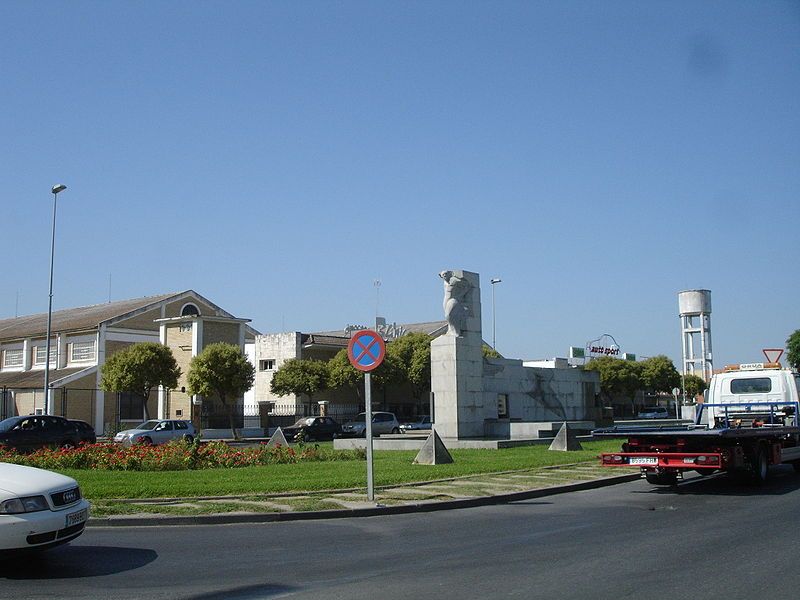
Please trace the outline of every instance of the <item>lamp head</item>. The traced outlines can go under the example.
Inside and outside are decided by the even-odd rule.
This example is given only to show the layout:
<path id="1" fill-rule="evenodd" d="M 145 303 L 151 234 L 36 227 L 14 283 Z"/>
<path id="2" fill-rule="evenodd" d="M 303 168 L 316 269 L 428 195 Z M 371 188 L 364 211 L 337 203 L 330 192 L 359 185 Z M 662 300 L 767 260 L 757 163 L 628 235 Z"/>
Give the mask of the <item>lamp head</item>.
<path id="1" fill-rule="evenodd" d="M 57 194 L 62 191 L 66 190 L 66 185 L 62 184 L 57 184 L 52 187 L 52 192 L 53 194 Z"/>
<path id="2" fill-rule="evenodd" d="M 494 278 L 490 280 L 491 284 L 494 284 L 502 282 L 502 279 L 498 278 Z"/>

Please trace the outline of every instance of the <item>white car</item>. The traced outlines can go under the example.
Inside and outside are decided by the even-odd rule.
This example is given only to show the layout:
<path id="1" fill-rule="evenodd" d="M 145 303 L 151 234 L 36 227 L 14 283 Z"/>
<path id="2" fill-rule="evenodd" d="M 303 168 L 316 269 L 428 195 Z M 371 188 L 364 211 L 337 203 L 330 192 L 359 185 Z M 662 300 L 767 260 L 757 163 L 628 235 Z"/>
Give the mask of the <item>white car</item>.
<path id="1" fill-rule="evenodd" d="M 164 444 L 177 439 L 183 439 L 191 444 L 198 434 L 190 421 L 182 420 L 160 419 L 162 420 L 149 420 L 136 426 L 135 428 L 121 431 L 115 435 L 114 442 L 127 446 L 136 444 L 151 445 Z"/>
<path id="2" fill-rule="evenodd" d="M 43 549 L 69 542 L 82 534 L 89 516 L 90 505 L 82 496 L 79 486 L 74 479 L 42 469 L 0 462 L 0 551 L 12 551 L 28 549 Z"/>

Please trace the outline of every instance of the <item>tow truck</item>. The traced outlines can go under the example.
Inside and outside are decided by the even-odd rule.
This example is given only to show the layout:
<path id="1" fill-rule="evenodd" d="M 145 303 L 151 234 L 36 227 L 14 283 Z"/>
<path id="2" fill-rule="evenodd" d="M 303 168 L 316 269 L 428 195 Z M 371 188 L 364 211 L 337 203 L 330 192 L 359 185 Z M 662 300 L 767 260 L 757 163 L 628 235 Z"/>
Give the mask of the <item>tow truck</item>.
<path id="1" fill-rule="evenodd" d="M 627 438 L 620 452 L 600 454 L 601 465 L 607 467 L 637 467 L 649 483 L 656 485 L 675 485 L 684 474 L 693 471 L 703 476 L 719 471 L 747 476 L 757 483 L 763 483 L 767 478 L 770 465 L 789 463 L 800 473 L 800 375 L 775 363 L 747 363 L 727 366 L 723 371 L 712 376 L 705 403 L 698 403 L 694 424 L 647 426 L 617 426 L 595 430 L 591 435 L 598 438 Z"/>

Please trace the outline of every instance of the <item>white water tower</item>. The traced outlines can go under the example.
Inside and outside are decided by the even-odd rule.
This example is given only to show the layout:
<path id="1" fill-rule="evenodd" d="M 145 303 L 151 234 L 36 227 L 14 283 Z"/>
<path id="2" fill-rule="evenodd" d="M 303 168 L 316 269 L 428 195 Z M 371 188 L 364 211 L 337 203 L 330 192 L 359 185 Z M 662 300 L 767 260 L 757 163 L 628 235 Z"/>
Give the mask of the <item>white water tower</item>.
<path id="1" fill-rule="evenodd" d="M 702 289 L 682 291 L 678 295 L 681 324 L 683 365 L 682 373 L 698 375 L 706 381 L 710 381 L 713 371 L 713 363 L 711 337 L 711 291 Z"/>

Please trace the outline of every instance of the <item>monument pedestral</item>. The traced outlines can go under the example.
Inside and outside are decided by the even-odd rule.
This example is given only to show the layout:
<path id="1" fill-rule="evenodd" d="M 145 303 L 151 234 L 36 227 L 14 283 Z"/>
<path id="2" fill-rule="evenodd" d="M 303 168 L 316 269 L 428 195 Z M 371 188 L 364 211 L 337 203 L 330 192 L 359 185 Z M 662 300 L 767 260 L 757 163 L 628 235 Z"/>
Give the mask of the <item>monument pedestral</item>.
<path id="1" fill-rule="evenodd" d="M 484 405 L 480 289 L 479 274 L 467 271 L 445 271 L 440 274 L 445 286 L 444 309 L 448 325 L 448 332 L 431 342 L 431 387 L 434 394 L 435 416 L 435 429 L 442 438 L 472 438 L 484 436 L 484 421 L 489 415 Z"/>

